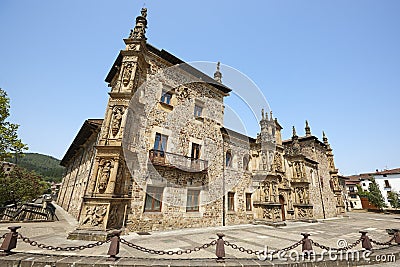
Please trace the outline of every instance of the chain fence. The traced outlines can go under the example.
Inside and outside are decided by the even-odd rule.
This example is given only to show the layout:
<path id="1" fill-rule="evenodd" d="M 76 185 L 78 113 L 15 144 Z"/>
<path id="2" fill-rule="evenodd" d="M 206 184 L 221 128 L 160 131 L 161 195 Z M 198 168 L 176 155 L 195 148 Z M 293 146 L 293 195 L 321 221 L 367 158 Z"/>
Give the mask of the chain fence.
<path id="1" fill-rule="evenodd" d="M 20 234 L 18 234 L 18 239 L 20 239 L 24 242 L 32 246 L 44 249 L 55 251 L 70 251 L 83 250 L 85 249 L 97 247 L 110 242 L 110 238 L 104 241 L 99 241 L 92 243 L 87 244 L 85 245 L 73 246 L 63 247 L 47 245 L 33 240 Z"/>
<path id="2" fill-rule="evenodd" d="M 143 252 L 151 254 L 164 255 L 176 255 L 189 254 L 193 252 L 197 252 L 203 249 L 206 249 L 211 246 L 216 246 L 217 242 L 218 241 L 214 240 L 209 243 L 204 244 L 200 246 L 195 247 L 192 249 L 180 250 L 174 251 L 170 250 L 164 251 L 166 250 L 160 250 L 150 249 L 137 245 L 126 240 L 122 238 L 120 238 L 120 242 L 130 247 Z"/>
<path id="3" fill-rule="evenodd" d="M 313 252 L 312 245 L 326 251 L 338 252 L 352 250 L 361 243 L 363 249 L 372 250 L 372 243 L 378 246 L 385 246 L 389 247 L 396 244 L 400 246 L 400 233 L 396 228 L 392 238 L 386 242 L 382 242 L 369 238 L 366 231 L 360 231 L 361 237 L 351 244 L 344 242 L 342 247 L 338 242 L 338 247 L 332 247 L 321 244 L 309 238 L 309 234 L 302 233 L 303 238 L 289 246 L 280 249 L 268 251 L 262 250 L 257 250 L 244 247 L 223 239 L 224 235 L 220 233 L 216 235 L 220 238 L 218 238 L 199 246 L 188 249 L 170 250 L 163 250 L 148 248 L 132 243 L 124 238 L 120 237 L 121 231 L 116 231 L 112 233 L 103 241 L 99 241 L 83 245 L 62 247 L 49 245 L 36 241 L 17 232 L 20 227 L 9 227 L 11 232 L 1 235 L 0 239 L 4 239 L 1 245 L 0 249 L 7 253 L 5 254 L 10 254 L 12 249 L 16 248 L 18 238 L 31 246 L 52 251 L 80 251 L 97 247 L 110 243 L 109 249 L 107 254 L 112 258 L 116 258 L 119 253 L 119 248 L 121 244 L 145 253 L 157 255 L 178 255 L 189 254 L 210 248 L 216 246 L 216 252 L 217 260 L 223 260 L 225 257 L 225 246 L 234 250 L 251 255 L 262 256 L 272 256 L 278 253 L 287 252 L 293 250 L 301 245 L 303 254 Z"/>

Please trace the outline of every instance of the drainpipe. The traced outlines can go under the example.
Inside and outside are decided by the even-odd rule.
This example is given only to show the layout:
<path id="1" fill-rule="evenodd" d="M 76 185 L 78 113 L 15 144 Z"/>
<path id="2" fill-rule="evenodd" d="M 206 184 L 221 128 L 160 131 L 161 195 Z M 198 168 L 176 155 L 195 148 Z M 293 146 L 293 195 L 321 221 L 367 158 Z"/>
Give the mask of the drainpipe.
<path id="1" fill-rule="evenodd" d="M 321 199 L 323 214 L 324 219 L 326 219 L 325 211 L 324 202 L 324 201 L 322 193 L 321 177 L 319 175 L 319 170 L 317 166 L 317 174 L 319 186 Z"/>
<path id="2" fill-rule="evenodd" d="M 222 183 L 223 198 L 222 199 L 222 225 L 225 226 L 225 196 L 226 198 L 225 193 L 225 153 L 224 142 L 223 133 L 222 135 L 222 139 L 223 145 L 222 143 L 223 151 L 222 156 L 223 160 L 222 164 L 223 166 Z"/>

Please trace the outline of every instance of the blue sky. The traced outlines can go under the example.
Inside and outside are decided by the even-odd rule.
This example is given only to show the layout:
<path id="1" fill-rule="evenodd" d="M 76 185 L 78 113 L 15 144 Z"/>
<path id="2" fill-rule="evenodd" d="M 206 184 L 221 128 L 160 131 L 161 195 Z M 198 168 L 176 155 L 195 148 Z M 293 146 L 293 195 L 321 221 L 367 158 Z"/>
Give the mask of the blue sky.
<path id="1" fill-rule="evenodd" d="M 166 50 L 186 61 L 220 61 L 246 74 L 263 92 L 283 128 L 283 138 L 290 138 L 292 125 L 296 126 L 298 134 L 304 135 L 304 121 L 308 118 L 313 134 L 321 138 L 324 129 L 334 150 L 337 166 L 343 174 L 366 172 L 378 169 L 399 167 L 400 140 L 399 136 L 400 52 L 400 0 L 347 0 L 325 1 L 317 0 L 289 1 L 285 0 L 253 1 L 161 1 L 147 0 L 148 16 L 147 40 L 155 46 Z M 32 151 L 62 157 L 86 118 L 103 118 L 109 90 L 104 80 L 120 49 L 125 48 L 122 39 L 127 37 L 144 2 L 119 0 L 52 1 L 2 0 L 0 4 L 0 87 L 7 91 L 11 99 L 11 121 L 20 124 L 19 135 Z"/>

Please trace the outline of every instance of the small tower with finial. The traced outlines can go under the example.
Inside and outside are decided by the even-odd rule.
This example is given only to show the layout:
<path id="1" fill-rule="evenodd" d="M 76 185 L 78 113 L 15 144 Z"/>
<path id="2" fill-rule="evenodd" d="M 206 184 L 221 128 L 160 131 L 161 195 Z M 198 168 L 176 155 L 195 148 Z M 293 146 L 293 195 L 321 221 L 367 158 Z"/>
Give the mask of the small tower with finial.
<path id="1" fill-rule="evenodd" d="M 298 137 L 296 131 L 295 126 L 293 126 L 292 129 L 292 154 L 295 155 L 301 154 L 301 147 L 299 143 Z"/>
<path id="2" fill-rule="evenodd" d="M 147 25 L 147 8 L 143 7 L 141 10 L 141 15 L 136 17 L 136 23 L 135 27 L 131 32 L 129 36 L 129 39 L 144 40 L 148 39 L 145 36 Z"/>
<path id="3" fill-rule="evenodd" d="M 334 158 L 333 151 L 328 141 L 328 139 L 324 131 L 323 132 L 323 141 L 326 146 L 326 153 L 330 169 L 333 171 L 335 170 Z"/>
<path id="4" fill-rule="evenodd" d="M 325 145 L 329 145 L 328 140 L 324 131 L 323 132 L 323 141 Z"/>
<path id="5" fill-rule="evenodd" d="M 292 126 L 292 139 L 295 138 L 297 138 L 298 137 L 296 131 L 295 126 Z"/>
<path id="6" fill-rule="evenodd" d="M 217 66 L 216 71 L 214 74 L 214 78 L 217 82 L 222 83 L 222 73 L 220 71 L 220 62 L 217 62 Z"/>
<path id="7" fill-rule="evenodd" d="M 310 137 L 312 134 L 311 135 L 311 130 L 307 119 L 305 122 L 306 126 L 305 124 L 305 131 L 306 137 Z"/>

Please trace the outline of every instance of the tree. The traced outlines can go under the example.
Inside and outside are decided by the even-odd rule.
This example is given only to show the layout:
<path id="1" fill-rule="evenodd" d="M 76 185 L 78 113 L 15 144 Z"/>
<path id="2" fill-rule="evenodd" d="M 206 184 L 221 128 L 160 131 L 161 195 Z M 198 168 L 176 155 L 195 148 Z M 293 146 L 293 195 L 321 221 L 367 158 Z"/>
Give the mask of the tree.
<path id="1" fill-rule="evenodd" d="M 378 185 L 373 177 L 370 177 L 371 184 L 370 182 L 369 188 L 368 201 L 372 204 L 376 206 L 377 208 L 381 209 L 386 206 L 385 202 Z"/>
<path id="2" fill-rule="evenodd" d="M 18 138 L 17 132 L 19 125 L 6 121 L 10 114 L 9 109 L 10 111 L 10 100 L 8 97 L 6 92 L 0 88 L 0 160 L 4 161 L 3 160 L 11 157 L 12 153 L 15 153 L 15 157 L 21 156 L 24 150 L 27 150 L 28 148 L 26 144 L 22 143 L 21 139 Z"/>
<path id="3" fill-rule="evenodd" d="M 398 193 L 394 191 L 390 191 L 392 192 L 388 192 L 388 200 L 392 208 L 396 209 L 400 208 L 400 198 L 399 193 Z"/>
<path id="4" fill-rule="evenodd" d="M 44 181 L 41 176 L 32 171 L 27 171 L 26 169 L 15 166 L 11 173 L 7 174 L 0 168 L 0 206 L 11 204 L 15 204 L 23 202 L 31 201 L 36 198 L 40 196 L 44 193 L 49 189 L 49 184 Z"/>

